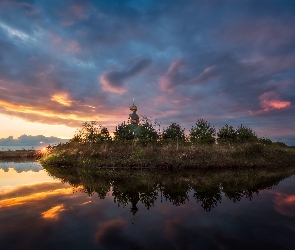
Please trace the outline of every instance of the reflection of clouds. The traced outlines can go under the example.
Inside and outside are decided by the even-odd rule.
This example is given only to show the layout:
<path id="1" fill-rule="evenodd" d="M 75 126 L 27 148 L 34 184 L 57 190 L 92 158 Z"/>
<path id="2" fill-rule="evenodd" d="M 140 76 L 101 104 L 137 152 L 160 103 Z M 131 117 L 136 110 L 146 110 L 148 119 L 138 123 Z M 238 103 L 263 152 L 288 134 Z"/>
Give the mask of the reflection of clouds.
<path id="1" fill-rule="evenodd" d="M 6 172 L 10 171 L 9 170 L 9 168 L 13 168 L 16 172 L 20 173 L 24 171 L 31 171 L 38 172 L 43 169 L 41 165 L 39 163 L 35 162 L 21 162 L 23 163 L 0 162 L 0 169 L 2 169 Z"/>
<path id="2" fill-rule="evenodd" d="M 41 192 L 49 192 L 52 190 L 61 189 L 65 187 L 65 184 L 63 184 L 59 182 L 51 181 L 53 182 L 42 182 L 25 185 L 19 185 L 15 187 L 11 187 L 6 189 L 5 187 L 0 189 L 0 200 L 16 197 L 23 196 L 27 196 L 36 193 L 36 191 Z M 70 187 L 70 185 L 66 185 L 66 187 Z"/>
<path id="3" fill-rule="evenodd" d="M 118 219 L 111 220 L 104 222 L 99 225 L 99 230 L 95 237 L 96 242 L 100 244 L 100 245 L 105 248 L 102 249 L 125 249 L 128 245 L 129 249 L 142 249 L 138 243 L 133 240 L 126 234 L 125 234 L 124 230 L 126 226 L 126 221 L 121 218 L 116 218 Z"/>
<path id="4" fill-rule="evenodd" d="M 290 195 L 283 193 L 275 193 L 276 195 L 273 200 L 274 204 L 274 209 L 279 213 L 282 215 L 290 217 L 295 217 L 295 195 Z"/>
<path id="5" fill-rule="evenodd" d="M 145 210 L 142 205 L 134 218 L 127 208 L 117 207 L 114 203 L 110 192 L 106 199 L 100 200 L 95 194 L 89 198 L 87 194 L 78 192 L 72 193 L 71 186 L 52 182 L 18 187 L 5 193 L 0 193 L 0 200 L 22 197 L 27 198 L 19 201 L 23 203 L 16 206 L 0 207 L 0 234 L 5 240 L 0 243 L 0 249 L 21 249 L 25 246 L 29 249 L 45 249 L 49 247 L 53 249 L 149 249 L 194 249 L 198 247 L 204 249 L 238 249 L 241 245 L 246 249 L 269 249 L 273 248 L 282 249 L 295 243 L 291 237 L 284 240 L 285 235 L 293 234 L 292 221 L 288 224 L 288 218 L 279 215 L 279 219 L 274 216 L 273 210 L 265 200 L 260 200 L 263 194 L 252 202 L 244 200 L 235 204 L 228 200 L 209 213 L 205 213 L 201 207 L 197 205 L 191 194 L 189 201 L 183 206 L 173 206 L 171 202 L 156 200 L 155 209 Z M 285 191 L 280 197 L 285 198 L 284 203 L 294 203 L 294 194 L 287 195 Z M 265 234 L 272 239 L 277 238 L 281 240 L 277 244 L 270 241 L 265 242 Z M 68 192 L 58 192 L 58 190 L 68 190 Z M 37 197 L 33 197 L 37 191 Z M 56 195 L 50 195 L 51 191 Z M 29 224 L 30 230 L 26 230 Z M 130 224 L 135 221 L 135 225 Z"/>
<path id="6" fill-rule="evenodd" d="M 42 212 L 42 218 L 47 219 L 57 219 L 59 215 L 59 213 L 65 210 L 64 205 L 63 204 L 55 206 L 50 209 L 46 211 Z"/>
<path id="7" fill-rule="evenodd" d="M 5 207 L 15 206 L 23 204 L 28 202 L 35 201 L 40 201 L 45 199 L 49 197 L 50 196 L 62 195 L 71 194 L 72 192 L 72 188 L 63 188 L 61 189 L 57 189 L 44 192 L 39 192 L 23 196 L 19 196 L 14 198 L 11 198 L 0 200 L 0 208 Z"/>
<path id="8" fill-rule="evenodd" d="M 119 230 L 119 231 L 123 230 L 124 227 L 126 223 L 126 221 L 121 218 L 119 218 L 117 219 L 111 220 L 100 224 L 99 227 L 99 231 L 96 235 L 96 241 L 100 241 L 108 231 L 113 230 Z"/>

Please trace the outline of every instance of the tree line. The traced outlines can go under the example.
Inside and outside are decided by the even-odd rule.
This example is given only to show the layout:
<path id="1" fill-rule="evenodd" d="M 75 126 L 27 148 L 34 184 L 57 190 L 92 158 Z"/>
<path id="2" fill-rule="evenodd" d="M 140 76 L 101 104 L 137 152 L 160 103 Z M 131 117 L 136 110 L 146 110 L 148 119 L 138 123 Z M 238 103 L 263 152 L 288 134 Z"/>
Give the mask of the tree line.
<path id="1" fill-rule="evenodd" d="M 95 121 L 85 122 L 82 125 L 80 129 L 79 128 L 70 142 L 77 142 L 81 143 L 88 142 L 93 143 L 105 141 L 136 141 L 145 143 L 152 142 L 189 142 L 197 144 L 215 144 L 213 143 L 224 144 L 241 143 L 259 141 L 265 144 L 272 144 L 271 139 L 262 138 L 258 138 L 253 130 L 241 124 L 236 130 L 230 125 L 226 124 L 217 131 L 212 125 L 203 119 L 198 119 L 194 126 L 193 125 L 186 136 L 185 129 L 176 123 L 173 123 L 166 128 L 161 129 L 161 125 L 158 121 L 152 122 L 148 117 L 143 117 L 138 125 L 124 122 L 116 126 L 113 138 L 110 134 L 107 128 Z M 278 143 L 284 145 L 284 143 Z"/>

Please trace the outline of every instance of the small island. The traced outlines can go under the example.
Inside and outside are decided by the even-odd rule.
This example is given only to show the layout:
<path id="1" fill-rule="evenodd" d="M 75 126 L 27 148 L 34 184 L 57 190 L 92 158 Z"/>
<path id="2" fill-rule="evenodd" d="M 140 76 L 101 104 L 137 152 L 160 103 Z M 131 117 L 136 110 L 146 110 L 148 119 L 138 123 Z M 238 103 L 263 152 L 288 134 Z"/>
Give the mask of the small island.
<path id="1" fill-rule="evenodd" d="M 218 131 L 205 120 L 199 119 L 186 136 L 184 129 L 179 124 L 173 123 L 162 131 L 159 124 L 146 117 L 139 119 L 134 101 L 130 108 L 132 112 L 129 116 L 128 121 L 120 124 L 116 127 L 113 139 L 110 135 L 108 129 L 93 121 L 83 123 L 81 127 L 69 142 L 48 147 L 38 152 L 38 157 L 41 165 L 60 168 L 77 167 L 91 169 L 111 168 L 161 169 L 220 169 L 267 168 L 276 168 L 294 166 L 295 162 L 295 149 L 280 142 L 273 142 L 269 139 L 259 138 L 251 129 L 241 125 L 236 129 L 227 124 Z"/>

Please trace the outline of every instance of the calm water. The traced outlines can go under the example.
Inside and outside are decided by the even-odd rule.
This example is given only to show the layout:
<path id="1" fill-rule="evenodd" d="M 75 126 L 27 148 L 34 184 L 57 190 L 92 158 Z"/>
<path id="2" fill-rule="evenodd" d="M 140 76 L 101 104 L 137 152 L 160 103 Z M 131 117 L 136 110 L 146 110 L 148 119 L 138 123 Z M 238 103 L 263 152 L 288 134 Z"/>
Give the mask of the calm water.
<path id="1" fill-rule="evenodd" d="M 295 187 L 294 170 L 285 170 L 280 173 L 274 171 L 222 172 L 218 171 L 209 173 L 191 172 L 177 174 L 164 172 L 157 174 L 128 174 L 116 175 L 115 173 L 94 175 L 86 171 L 73 171 L 66 169 L 44 171 L 38 163 L 0 163 L 0 249 L 295 249 Z"/>

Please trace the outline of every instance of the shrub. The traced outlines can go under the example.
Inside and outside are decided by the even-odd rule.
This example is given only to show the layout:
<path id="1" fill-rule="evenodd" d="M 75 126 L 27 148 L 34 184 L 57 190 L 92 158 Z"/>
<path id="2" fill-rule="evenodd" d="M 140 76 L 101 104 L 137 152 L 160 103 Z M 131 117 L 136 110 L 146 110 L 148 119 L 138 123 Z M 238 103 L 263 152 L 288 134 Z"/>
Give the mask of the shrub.
<path id="1" fill-rule="evenodd" d="M 112 140 L 111 136 L 110 136 L 107 128 L 103 127 L 95 121 L 88 121 L 90 122 L 85 122 L 83 123 L 81 128 L 79 129 L 78 130 L 74 136 L 70 141 L 72 142 L 76 142 L 81 143 L 89 142 L 93 143 L 101 141 L 108 141 Z"/>
<path id="2" fill-rule="evenodd" d="M 170 140 L 175 141 L 179 140 L 180 141 L 184 141 L 185 139 L 185 132 L 184 134 L 185 129 L 182 129 L 180 125 L 175 123 L 170 124 L 167 128 L 163 130 L 162 137 L 163 140 Z"/>
<path id="3" fill-rule="evenodd" d="M 137 127 L 137 125 L 131 124 L 127 124 L 124 122 L 117 126 L 116 127 L 114 134 L 114 139 L 117 140 L 131 140 L 135 138 L 135 130 Z"/>
<path id="4" fill-rule="evenodd" d="M 215 133 L 215 128 L 212 126 L 206 121 L 202 119 L 198 119 L 200 120 L 197 120 L 196 126 L 192 127 L 189 135 L 190 141 L 201 144 L 211 144 L 215 143 L 215 137 L 214 139 Z"/>
<path id="5" fill-rule="evenodd" d="M 232 126 L 228 126 L 228 124 L 227 123 L 224 127 L 220 128 L 217 134 L 218 138 L 217 139 L 218 143 L 227 143 L 236 142 L 237 140 L 237 134 L 235 130 L 234 130 Z"/>
<path id="6" fill-rule="evenodd" d="M 137 138 L 142 141 L 153 141 L 157 139 L 158 138 L 158 134 L 152 123 L 150 119 L 146 117 L 143 117 L 141 120 L 139 127 L 138 133 L 136 134 L 136 138 Z"/>
<path id="7" fill-rule="evenodd" d="M 257 140 L 257 136 L 256 135 L 252 130 L 252 129 L 245 127 L 241 124 L 236 131 L 237 137 L 237 141 L 240 142 L 254 141 Z"/>

